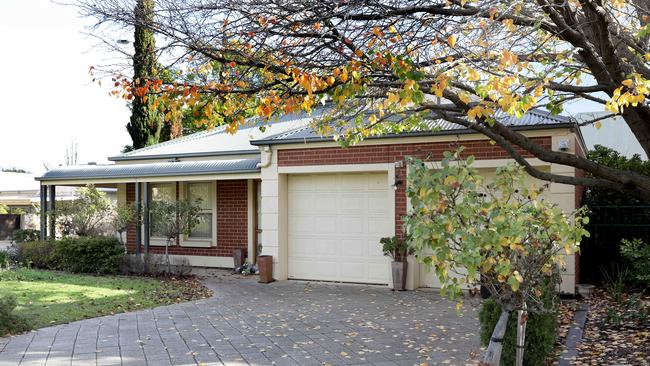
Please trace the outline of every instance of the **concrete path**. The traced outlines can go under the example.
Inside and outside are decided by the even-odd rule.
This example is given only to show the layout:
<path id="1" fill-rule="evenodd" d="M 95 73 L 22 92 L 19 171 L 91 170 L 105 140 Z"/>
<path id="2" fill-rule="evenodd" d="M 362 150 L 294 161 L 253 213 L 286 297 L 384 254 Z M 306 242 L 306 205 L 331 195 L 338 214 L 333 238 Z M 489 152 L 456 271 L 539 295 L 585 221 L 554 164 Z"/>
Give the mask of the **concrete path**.
<path id="1" fill-rule="evenodd" d="M 478 325 L 476 308 L 466 301 L 462 317 L 458 317 L 453 303 L 444 300 L 434 291 L 393 292 L 383 287 L 341 285 L 286 281 L 263 285 L 247 279 L 208 278 L 205 282 L 216 294 L 210 299 L 135 312 L 97 318 L 46 328 L 20 336 L 0 339 L 0 366 L 115 365 L 266 365 L 410 365 L 465 364 L 472 351 L 478 350 Z"/>

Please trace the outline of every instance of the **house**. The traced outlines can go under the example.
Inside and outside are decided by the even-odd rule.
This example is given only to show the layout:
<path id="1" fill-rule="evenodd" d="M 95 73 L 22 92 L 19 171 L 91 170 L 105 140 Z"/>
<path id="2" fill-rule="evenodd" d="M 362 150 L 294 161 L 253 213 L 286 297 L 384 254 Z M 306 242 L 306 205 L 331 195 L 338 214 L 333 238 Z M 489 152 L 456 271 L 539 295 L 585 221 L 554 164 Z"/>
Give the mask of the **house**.
<path id="1" fill-rule="evenodd" d="M 274 258 L 274 276 L 275 280 L 298 279 L 383 284 L 391 282 L 389 260 L 382 255 L 379 238 L 401 232 L 402 218 L 407 212 L 408 203 L 405 193 L 406 170 L 405 157 L 412 156 L 440 160 L 444 151 L 455 150 L 460 144 L 476 157 L 476 165 L 485 176 L 493 175 L 496 167 L 512 161 L 506 152 L 481 135 L 448 123 L 432 122 L 429 130 L 369 138 L 354 147 L 342 148 L 330 137 L 322 137 L 310 126 L 311 116 L 288 114 L 262 132 L 257 126 L 248 126 L 231 135 L 221 128 L 198 133 L 109 158 L 115 164 L 52 169 L 39 178 L 42 188 L 42 200 L 52 187 L 92 183 L 101 187 L 117 187 L 119 202 L 140 202 L 143 207 L 152 201 L 183 197 L 202 198 L 204 223 L 169 249 L 172 255 L 186 257 L 194 267 L 232 267 L 233 249 L 246 249 L 250 261 L 255 261 L 258 249 Z M 546 147 L 578 154 L 585 153 L 584 143 L 574 120 L 540 111 L 532 111 L 520 119 L 503 115 L 501 120 Z M 150 252 L 163 252 L 164 239 L 150 235 L 146 216 L 142 226 L 128 231 L 128 245 L 131 252 L 141 252 L 147 246 Z M 581 190 L 573 186 L 552 183 L 546 197 L 568 211 L 580 204 Z M 424 267 L 410 261 L 408 288 L 438 285 L 435 276 Z M 574 293 L 578 261 L 572 255 L 563 274 L 562 292 Z M 577 175 L 573 168 L 544 162 L 521 151 L 531 164 L 543 170 L 565 175 Z"/>
<path id="2" fill-rule="evenodd" d="M 35 180 L 36 176 L 32 173 L 10 172 L 0 172 L 0 206 L 5 206 L 10 213 L 17 213 L 20 217 L 18 226 L 22 229 L 39 229 L 39 213 L 38 208 L 40 196 L 39 184 Z M 57 191 L 56 200 L 74 200 L 77 196 L 76 191 L 76 187 L 64 186 Z M 115 199 L 115 189 L 104 189 L 109 198 Z M 0 241 L 11 237 L 8 232 L 4 230 L 5 235 L 0 235 Z"/>
<path id="3" fill-rule="evenodd" d="M 576 114 L 575 117 L 579 124 L 599 119 L 598 127 L 593 123 L 588 123 L 580 128 L 588 149 L 592 149 L 596 145 L 601 145 L 615 150 L 625 157 L 630 158 L 637 153 L 643 161 L 648 159 L 648 158 L 639 141 L 621 116 L 612 116 L 610 112 L 585 112 Z"/>

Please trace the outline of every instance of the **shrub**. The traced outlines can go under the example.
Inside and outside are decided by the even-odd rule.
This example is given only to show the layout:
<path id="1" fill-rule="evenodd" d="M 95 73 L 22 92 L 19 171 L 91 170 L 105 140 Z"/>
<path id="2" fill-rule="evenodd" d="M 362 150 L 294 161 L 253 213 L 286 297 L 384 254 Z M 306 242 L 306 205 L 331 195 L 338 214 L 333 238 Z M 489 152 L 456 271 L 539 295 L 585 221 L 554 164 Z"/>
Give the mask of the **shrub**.
<path id="1" fill-rule="evenodd" d="M 56 242 L 54 253 L 52 255 L 52 261 L 58 269 L 76 273 L 113 274 L 118 273 L 123 262 L 123 250 L 117 238 L 113 237 L 84 237 L 72 238 L 68 237 Z"/>
<path id="2" fill-rule="evenodd" d="M 21 243 L 31 241 L 38 241 L 40 237 L 40 230 L 30 229 L 18 229 L 13 232 L 12 237 L 12 241 L 15 243 Z"/>
<path id="3" fill-rule="evenodd" d="M 11 263 L 10 256 L 8 252 L 3 250 L 0 250 L 0 269 L 8 268 L 9 267 Z"/>
<path id="4" fill-rule="evenodd" d="M 55 213 L 57 223 L 61 228 L 64 235 L 74 234 L 80 236 L 88 236 L 99 235 L 107 232 L 106 227 L 111 216 L 113 207 L 111 202 L 104 192 L 100 191 L 92 185 L 77 189 L 78 198 L 71 201 L 62 201 L 58 203 Z"/>
<path id="5" fill-rule="evenodd" d="M 0 295 L 0 337 L 9 334 L 14 334 L 28 330 L 30 328 L 28 322 L 23 318 L 13 313 L 13 311 L 17 304 L 16 299 L 14 295 L 9 294 L 7 295 Z"/>
<path id="6" fill-rule="evenodd" d="M 528 313 L 528 321 L 526 326 L 524 360 L 524 365 L 532 366 L 545 365 L 545 359 L 552 352 L 557 334 L 557 311 L 546 313 Z M 479 315 L 481 341 L 483 345 L 487 345 L 501 313 L 501 308 L 499 304 L 491 298 L 483 302 Z M 516 312 L 512 312 L 509 319 L 506 332 L 504 337 L 501 361 L 501 365 L 514 365 L 516 358 L 516 350 L 515 346 L 517 331 L 517 316 Z M 554 292 L 549 290 L 545 300 L 549 305 L 553 303 Z"/>
<path id="7" fill-rule="evenodd" d="M 17 253 L 18 261 L 24 265 L 31 266 L 43 269 L 52 269 L 57 266 L 54 264 L 52 254 L 54 250 L 54 243 L 49 241 L 30 241 L 17 244 Z"/>
<path id="8" fill-rule="evenodd" d="M 640 285 L 650 286 L 650 244 L 640 239 L 634 239 L 631 241 L 623 239 L 620 251 L 628 267 L 632 280 Z"/>

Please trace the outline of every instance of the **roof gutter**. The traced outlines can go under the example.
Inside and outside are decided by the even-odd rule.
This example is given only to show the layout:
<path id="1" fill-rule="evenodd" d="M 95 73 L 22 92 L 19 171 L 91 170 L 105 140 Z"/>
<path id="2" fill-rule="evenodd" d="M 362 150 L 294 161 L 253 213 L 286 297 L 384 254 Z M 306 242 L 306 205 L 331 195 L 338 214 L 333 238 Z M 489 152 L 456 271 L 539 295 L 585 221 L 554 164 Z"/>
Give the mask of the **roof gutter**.
<path id="1" fill-rule="evenodd" d="M 34 178 L 37 181 L 54 181 L 81 180 L 85 179 L 89 180 L 100 179 L 109 179 L 132 178 L 136 179 L 147 178 L 166 177 L 183 175 L 184 176 L 197 176 L 204 175 L 227 174 L 252 173 L 258 173 L 260 168 L 256 168 L 251 169 L 229 170 L 219 171 L 197 172 L 174 172 L 158 174 L 137 175 L 123 174 L 96 176 L 83 176 L 79 175 L 77 176 L 55 177 L 50 178 L 42 176 Z"/>
<path id="2" fill-rule="evenodd" d="M 144 160 L 167 159 L 179 158 L 198 157 L 226 156 L 233 155 L 255 155 L 259 154 L 259 150 L 234 150 L 232 151 L 224 151 L 206 152 L 188 153 L 166 154 L 142 155 L 126 155 L 128 156 L 119 155 L 107 158 L 110 161 L 125 161 Z"/>

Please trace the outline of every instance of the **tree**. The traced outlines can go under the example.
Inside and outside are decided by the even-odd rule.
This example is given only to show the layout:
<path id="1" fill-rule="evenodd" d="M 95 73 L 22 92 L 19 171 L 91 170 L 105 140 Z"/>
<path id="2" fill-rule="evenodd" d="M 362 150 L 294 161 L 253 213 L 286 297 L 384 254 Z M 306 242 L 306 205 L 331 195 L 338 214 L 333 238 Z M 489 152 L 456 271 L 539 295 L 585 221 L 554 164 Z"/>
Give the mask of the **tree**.
<path id="1" fill-rule="evenodd" d="M 63 233 L 66 235 L 72 234 L 80 236 L 91 236 L 101 234 L 111 215 L 112 211 L 112 203 L 105 193 L 100 191 L 93 185 L 88 185 L 77 190 L 78 197 L 73 200 L 57 202 L 55 213 L 56 221 L 62 228 Z"/>
<path id="2" fill-rule="evenodd" d="M 472 166 L 474 157 L 460 160 L 461 149 L 454 154 L 446 152 L 440 165 L 433 170 L 420 160 L 410 160 L 407 190 L 413 209 L 404 222 L 417 258 L 432 267 L 440 281 L 442 294 L 457 299 L 464 284 L 485 286 L 502 310 L 483 361 L 488 364 L 499 365 L 502 344 L 498 340 L 503 338 L 511 312 L 518 311 L 520 347 L 524 345 L 526 311 L 535 313 L 551 311 L 540 296 L 557 275 L 557 268 L 564 265 L 564 256 L 574 254 L 582 237 L 588 233 L 582 227 L 588 220 L 580 209 L 573 213 L 565 213 L 556 205 L 539 197 L 544 189 L 531 185 L 527 187 L 524 182 L 525 173 L 522 168 L 513 164 L 498 168 L 494 181 L 486 182 Z M 517 353 L 519 359 L 523 359 L 523 347 Z"/>
<path id="3" fill-rule="evenodd" d="M 650 162 L 642 160 L 640 156 L 636 154 L 629 158 L 626 157 L 614 150 L 597 144 L 588 154 L 588 158 L 598 164 L 622 170 L 631 171 L 650 176 Z M 637 198 L 616 190 L 595 187 L 590 189 L 585 192 L 584 203 L 590 205 L 643 205 L 643 202 Z"/>
<path id="4" fill-rule="evenodd" d="M 228 74 L 219 82 L 199 79 L 155 85 L 150 93 L 158 93 L 171 113 L 201 106 L 202 117 L 211 124 L 209 108 L 203 108 L 205 94 L 225 105 L 224 120 L 234 130 L 243 122 L 242 112 L 253 109 L 258 116 L 271 120 L 274 116 L 294 110 L 310 110 L 325 100 L 337 107 L 319 123 L 323 133 L 337 132 L 341 141 L 356 142 L 367 136 L 408 130 L 424 119 L 442 119 L 482 133 L 502 147 L 534 177 L 560 183 L 615 189 L 650 200 L 650 176 L 603 166 L 587 158 L 542 147 L 519 132 L 499 122 L 498 114 L 521 115 L 538 106 L 559 114 L 569 102 L 590 102 L 622 117 L 646 152 L 650 154 L 650 106 L 647 100 L 650 71 L 650 0 L 610 0 L 527 1 L 521 0 L 430 1 L 418 0 L 397 2 L 382 0 L 356 1 L 322 0 L 215 0 L 208 2 L 190 0 L 162 1 L 149 27 L 164 44 L 165 54 L 192 74 L 205 74 L 210 70 L 200 68 L 215 61 L 227 66 L 243 68 L 243 72 Z M 98 26 L 107 24 L 136 25 L 127 0 L 80 0 L 81 12 L 98 20 Z M 591 175 L 567 177 L 539 170 L 526 162 L 518 147 L 547 162 L 572 166 Z M 119 87 L 129 94 L 140 89 L 124 82 Z M 246 78 L 255 71 L 260 77 Z M 599 125 L 599 119 L 585 122 Z"/>
<path id="5" fill-rule="evenodd" d="M 129 99 L 132 99 L 131 108 L 132 113 L 130 121 L 126 126 L 133 143 L 132 148 L 137 149 L 165 141 L 170 139 L 170 129 L 166 126 L 158 109 L 155 95 L 148 95 L 149 85 L 159 78 L 157 70 L 157 64 L 154 32 L 152 30 L 155 0 L 138 0 L 132 15 L 135 21 L 133 67 L 134 72 L 133 83 L 134 88 L 144 88 L 146 92 L 130 93 Z"/>
<path id="6" fill-rule="evenodd" d="M 64 157 L 64 165 L 67 166 L 74 166 L 78 164 L 78 144 L 75 139 L 71 139 L 70 144 L 70 146 L 66 149 Z"/>
<path id="7" fill-rule="evenodd" d="M 27 174 L 32 173 L 24 169 L 16 167 L 7 167 L 5 168 L 0 169 L 1 172 L 20 173 Z"/>
<path id="8" fill-rule="evenodd" d="M 136 212 L 136 206 L 132 203 L 128 203 L 126 204 L 119 204 L 114 207 L 114 211 L 111 219 L 111 223 L 114 229 L 118 236 L 120 243 L 124 248 L 124 253 L 127 254 L 128 250 L 127 244 L 123 236 L 125 232 L 127 232 L 128 228 L 135 223 L 138 216 Z"/>
<path id="9" fill-rule="evenodd" d="M 181 200 L 173 202 L 159 201 L 150 203 L 149 212 L 151 216 L 150 225 L 151 231 L 157 235 L 166 238 L 165 245 L 165 256 L 167 267 L 167 272 L 171 274 L 169 255 L 169 247 L 171 243 L 179 240 L 182 235 L 189 235 L 192 228 L 201 222 L 201 217 L 200 213 L 201 209 L 200 205 L 195 202 Z"/>

